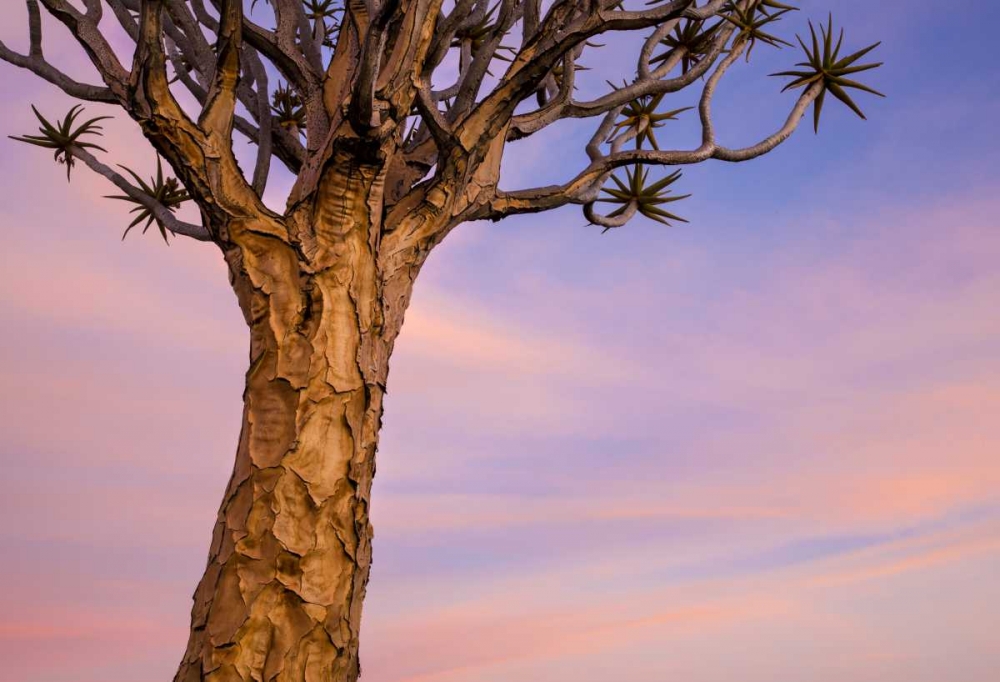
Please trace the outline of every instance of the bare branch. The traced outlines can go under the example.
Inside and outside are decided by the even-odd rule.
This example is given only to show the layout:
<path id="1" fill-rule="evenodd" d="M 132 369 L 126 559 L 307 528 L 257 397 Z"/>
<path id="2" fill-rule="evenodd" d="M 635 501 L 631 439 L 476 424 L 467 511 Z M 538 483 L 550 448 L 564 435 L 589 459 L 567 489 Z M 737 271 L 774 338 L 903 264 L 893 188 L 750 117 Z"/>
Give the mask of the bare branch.
<path id="1" fill-rule="evenodd" d="M 782 127 L 773 134 L 756 144 L 748 147 L 736 149 L 730 149 L 723 147 L 714 147 L 713 158 L 729 162 L 742 162 L 761 156 L 773 150 L 793 134 L 809 106 L 815 101 L 822 91 L 822 84 L 815 84 L 806 90 L 799 98 Z"/>
<path id="2" fill-rule="evenodd" d="M 671 166 L 698 164 L 713 159 L 730 162 L 740 162 L 755 158 L 774 150 L 796 130 L 809 105 L 818 97 L 822 87 L 813 85 L 800 96 L 783 125 L 778 131 L 753 146 L 735 149 L 717 146 L 712 140 L 704 141 L 698 148 L 691 150 L 633 150 L 616 152 L 596 159 L 574 178 L 565 184 L 509 192 L 498 190 L 487 204 L 472 211 L 466 219 L 486 218 L 496 220 L 509 215 L 544 211 L 570 204 L 588 204 L 594 201 L 607 175 L 616 168 L 637 164 Z M 702 109 L 710 118 L 710 112 L 706 103 Z M 703 103 L 712 100 L 710 95 Z"/>
<path id="3" fill-rule="evenodd" d="M 106 178 L 130 197 L 147 208 L 153 216 L 171 232 L 175 234 L 189 237 L 201 241 L 212 241 L 212 235 L 204 226 L 188 223 L 177 219 L 173 212 L 129 182 L 121 175 L 103 163 L 86 150 L 74 147 L 73 156 L 80 159 L 95 172 Z"/>
<path id="4" fill-rule="evenodd" d="M 28 10 L 28 30 L 29 46 L 27 55 L 19 54 L 10 49 L 0 40 L 0 59 L 11 64 L 28 70 L 59 88 L 69 96 L 90 102 L 114 102 L 118 100 L 110 88 L 78 82 L 47 62 L 42 47 L 42 19 L 37 0 L 24 0 Z"/>
<path id="5" fill-rule="evenodd" d="M 22 55 L 11 50 L 0 40 L 0 59 L 14 65 L 28 70 L 57 87 L 70 96 L 85 101 L 113 103 L 118 101 L 111 89 L 106 87 L 81 83 L 73 79 L 46 61 L 40 51 L 34 54 Z"/>
<path id="6" fill-rule="evenodd" d="M 39 0 L 49 13 L 65 25 L 85 51 L 105 82 L 115 93 L 124 95 L 124 91 L 128 78 L 128 73 L 119 61 L 109 43 L 96 24 L 100 17 L 91 10 L 82 14 L 65 0 Z"/>
<path id="7" fill-rule="evenodd" d="M 270 111 L 268 80 L 266 70 L 255 52 L 247 50 L 246 61 L 250 63 L 252 77 L 256 86 L 257 102 L 257 120 L 261 123 L 256 138 L 258 149 L 252 184 L 254 191 L 262 195 L 266 186 L 269 173 L 273 148 L 272 131 L 272 117 Z"/>
<path id="8" fill-rule="evenodd" d="M 211 86 L 198 123 L 205 132 L 222 136 L 228 139 L 233 123 L 237 98 L 236 94 L 240 70 L 240 56 L 242 44 L 243 9 L 241 0 L 222 0 L 220 15 L 220 25 L 216 48 L 217 60 Z"/>
<path id="9" fill-rule="evenodd" d="M 640 97 L 652 95 L 668 94 L 678 92 L 694 84 L 709 71 L 723 51 L 734 31 L 731 26 L 721 30 L 713 41 L 709 50 L 699 62 L 689 70 L 673 78 L 659 78 L 658 74 L 665 69 L 672 69 L 683 57 L 683 53 L 679 51 L 661 67 L 648 78 L 641 78 L 626 86 L 615 90 L 597 99 L 585 102 L 566 102 L 555 112 L 551 112 L 547 115 L 537 112 L 515 116 L 512 127 L 511 139 L 521 139 L 541 130 L 557 120 L 568 118 L 588 118 L 605 114 Z"/>
<path id="10" fill-rule="evenodd" d="M 616 0 L 455 0 L 445 15 L 441 0 L 346 0 L 338 32 L 332 35 L 322 15 L 311 21 L 301 0 L 266 0 L 274 11 L 275 29 L 268 30 L 245 17 L 240 0 L 157 0 L 105 0 L 120 24 L 137 42 L 131 74 L 119 65 L 97 26 L 104 5 L 96 0 L 79 0 L 80 10 L 66 0 L 28 0 L 30 50 L 23 56 L 0 44 L 0 58 L 39 74 L 79 99 L 122 103 L 187 182 L 194 182 L 192 196 L 209 199 L 214 192 L 207 168 L 222 156 L 233 165 L 231 133 L 235 129 L 257 145 L 252 180 L 245 189 L 259 195 L 266 186 L 272 156 L 300 175 L 291 201 L 297 202 L 314 190 L 325 165 L 345 136 L 368 135 L 386 165 L 384 206 L 394 212 L 419 206 L 444 182 L 472 184 L 454 208 L 462 217 L 503 215 L 592 202 L 614 169 L 634 165 L 685 165 L 711 160 L 742 161 L 769 152 L 790 136 L 811 102 L 819 111 L 825 89 L 810 81 L 781 128 L 755 145 L 735 150 L 717 144 L 711 103 L 720 80 L 756 40 L 785 42 L 758 31 L 754 16 L 768 24 L 789 9 L 769 0 L 663 0 L 633 11 Z M 602 121 L 586 149 L 591 164 L 565 185 L 511 192 L 497 190 L 499 167 L 493 176 L 478 169 L 486 149 L 498 159 L 504 142 L 522 139 L 569 118 L 595 118 Z M 707 77 L 698 101 L 702 143 L 693 149 L 641 149 L 643 139 L 617 122 L 621 112 L 691 87 Z M 597 35 L 644 30 L 631 80 L 592 100 L 574 99 L 578 62 Z M 44 61 L 38 2 L 72 31 L 106 81 L 104 87 L 77 83 Z M 272 112 L 269 70 L 275 67 L 305 115 L 297 127 Z M 189 119 L 170 91 L 171 81 L 185 88 L 203 108 L 197 123 Z M 490 92 L 479 92 L 498 59 L 511 61 Z M 457 65 L 457 76 L 445 85 L 434 79 L 437 71 Z M 502 42 L 519 30 L 521 44 L 511 49 Z M 334 55 L 323 68 L 324 40 Z M 626 150 L 623 143 L 634 140 L 638 149 Z M 630 208 L 610 219 L 617 224 Z M 537 97 L 538 107 L 521 106 Z M 348 115 L 351 129 L 340 124 Z"/>

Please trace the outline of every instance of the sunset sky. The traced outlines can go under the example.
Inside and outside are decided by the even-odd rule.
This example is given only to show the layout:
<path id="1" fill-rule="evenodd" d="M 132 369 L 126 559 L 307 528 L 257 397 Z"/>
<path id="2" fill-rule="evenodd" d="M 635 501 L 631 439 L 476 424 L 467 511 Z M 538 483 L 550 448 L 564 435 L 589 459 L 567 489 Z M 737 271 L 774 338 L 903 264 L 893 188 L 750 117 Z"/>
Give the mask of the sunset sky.
<path id="1" fill-rule="evenodd" d="M 1000 121 L 1000 76 L 995 47 L 1000 4 L 983 0 L 806 0 L 781 28 L 788 37 L 832 7 L 852 49 L 883 39 L 872 57 L 887 64 L 866 80 L 890 97 L 858 96 L 868 123 L 831 99 L 818 137 L 806 126 L 774 154 L 749 164 L 688 168 L 678 186 L 693 197 L 672 206 L 692 223 L 668 228 L 642 219 L 603 236 L 573 208 L 494 224 L 469 224 L 453 232 L 425 267 L 393 359 L 373 498 L 374 562 L 362 630 L 363 682 L 995 682 L 1000 665 Z M 191 595 L 205 565 L 210 532 L 236 449 L 248 338 L 217 249 L 177 238 L 167 248 L 153 231 L 120 241 L 128 208 L 100 197 L 114 189 L 80 165 L 70 185 L 48 152 L 0 138 L 0 481 L 0 677 L 11 682 L 160 682 L 171 679 L 186 643 Z M 762 47 L 718 92 L 717 123 L 723 144 L 750 144 L 777 127 L 795 98 L 765 75 L 799 61 L 797 52 Z M 589 126 L 570 126 L 511 150 L 503 186 L 513 188 L 564 180 L 578 171 Z M 72 103 L 52 86 L 0 63 L 0 133 L 35 132 L 29 103 L 60 116 Z M 107 128 L 109 159 L 152 172 L 156 161 L 121 113 Z M 8 0 L 0 7 L 0 38 L 14 48 L 26 45 L 24 4 Z M 60 64 L 80 64 L 81 53 L 54 29 L 46 53 Z M 693 118 L 665 131 L 664 145 L 690 145 Z M 590 57 L 599 75 L 632 59 L 611 45 L 606 60 Z M 279 206 L 290 182 L 278 176 L 268 196 Z"/>

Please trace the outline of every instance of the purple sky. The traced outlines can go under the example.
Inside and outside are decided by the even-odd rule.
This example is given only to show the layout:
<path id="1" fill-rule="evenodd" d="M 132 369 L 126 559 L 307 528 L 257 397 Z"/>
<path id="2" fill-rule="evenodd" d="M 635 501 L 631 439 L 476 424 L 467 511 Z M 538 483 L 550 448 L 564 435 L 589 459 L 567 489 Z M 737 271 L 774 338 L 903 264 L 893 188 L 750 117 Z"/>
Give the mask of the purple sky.
<path id="1" fill-rule="evenodd" d="M 458 229 L 426 266 L 393 361 L 374 497 L 375 560 L 364 619 L 362 657 L 365 682 L 579 682 L 681 680 L 688 682 L 993 682 L 1000 664 L 1000 224 L 999 72 L 990 46 L 1000 8 L 989 2 L 946 13 L 932 0 L 837 1 L 851 47 L 885 39 L 876 56 L 888 64 L 868 81 L 891 96 L 861 99 L 869 123 L 830 102 L 819 138 L 805 128 L 774 155 L 748 165 L 690 169 L 680 184 L 695 196 L 675 207 L 693 223 L 668 229 L 642 220 L 603 236 L 574 210 Z M 211 246 L 136 234 L 120 243 L 126 208 L 99 197 L 112 189 L 79 167 L 70 185 L 46 152 L 0 140 L 0 433 L 4 493 L 0 498 L 0 652 L 5 678 L 18 682 L 157 682 L 171 677 L 186 640 L 191 594 L 204 566 L 211 527 L 236 446 L 247 338 L 220 256 Z M 797 60 L 793 53 L 759 49 L 744 81 L 735 78 L 719 93 L 719 128 L 724 142 L 748 142 L 779 120 L 792 100 L 764 75 Z M 582 132 L 569 128 L 509 155 L 507 186 L 548 181 L 573 174 Z M 0 111 L 5 135 L 33 131 L 29 102 L 60 115 L 70 103 L 50 87 L 4 65 Z M 112 159 L 150 171 L 153 159 L 127 121 L 108 126 Z M 22 47 L 25 10 L 13 1 L 0 8 L 0 38 Z M 55 32 L 51 57 L 79 62 L 78 53 Z M 813 18 L 835 3 L 802 2 Z M 785 31 L 801 30 L 805 17 L 794 17 Z"/>

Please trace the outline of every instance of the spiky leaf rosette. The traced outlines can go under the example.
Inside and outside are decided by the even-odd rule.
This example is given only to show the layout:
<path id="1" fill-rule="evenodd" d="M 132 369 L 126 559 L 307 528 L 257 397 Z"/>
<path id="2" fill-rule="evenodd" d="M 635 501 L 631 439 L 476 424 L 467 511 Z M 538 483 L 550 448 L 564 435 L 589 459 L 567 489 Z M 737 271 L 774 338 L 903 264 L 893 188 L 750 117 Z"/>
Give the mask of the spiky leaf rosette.
<path id="1" fill-rule="evenodd" d="M 833 44 L 833 22 L 830 14 L 827 27 L 820 25 L 820 37 L 810 21 L 811 45 L 807 46 L 800 36 L 796 36 L 808 60 L 795 64 L 804 70 L 792 70 L 769 74 L 773 76 L 793 78 L 781 91 L 798 88 L 807 88 L 818 83 L 823 87 L 814 102 L 814 129 L 817 133 L 825 96 L 828 91 L 861 118 L 866 119 L 864 114 L 848 93 L 846 89 L 856 89 L 882 97 L 884 94 L 868 86 L 846 77 L 854 74 L 878 68 L 883 63 L 856 64 L 859 60 L 881 44 L 878 42 L 842 58 L 840 56 L 845 31 L 841 29 L 836 45 Z"/>
<path id="2" fill-rule="evenodd" d="M 565 63 L 561 62 L 550 71 L 554 84 L 557 89 L 562 89 L 566 72 Z M 592 69 L 581 64 L 574 64 L 572 71 L 574 74 L 578 72 L 588 71 Z M 539 95 L 543 97 L 545 90 L 544 84 L 539 91 Z M 578 87 L 574 84 L 573 88 L 575 91 Z M 542 103 L 547 100 L 539 100 Z"/>
<path id="3" fill-rule="evenodd" d="M 67 180 L 70 180 L 72 168 L 75 162 L 72 149 L 95 149 L 106 152 L 104 148 L 96 144 L 81 140 L 86 135 L 103 136 L 102 127 L 96 123 L 112 117 L 108 116 L 95 117 L 78 124 L 77 119 L 84 109 L 82 105 L 76 105 L 70 109 L 64 119 L 53 125 L 32 105 L 32 110 L 41 124 L 39 128 L 40 135 L 9 136 L 14 140 L 45 148 L 54 150 L 54 158 L 57 162 L 65 164 L 67 168 Z"/>
<path id="4" fill-rule="evenodd" d="M 792 5 L 782 3 L 775 0 L 759 0 L 757 3 L 758 9 L 766 14 L 774 13 L 782 13 L 792 11 L 797 11 L 799 8 Z"/>
<path id="5" fill-rule="evenodd" d="M 284 85 L 279 85 L 272 95 L 271 109 L 276 118 L 279 125 L 297 134 L 306 128 L 306 123 L 304 103 L 296 91 Z"/>
<path id="6" fill-rule="evenodd" d="M 679 114 L 692 109 L 692 106 L 664 112 L 656 112 L 666 94 L 641 96 L 624 107 L 621 113 L 622 119 L 615 126 L 615 133 L 626 131 L 635 132 L 636 149 L 641 149 L 647 140 L 654 149 L 660 150 L 655 135 L 655 130 L 665 125 L 667 120 L 676 120 Z"/>
<path id="7" fill-rule="evenodd" d="M 158 156 L 156 175 L 152 177 L 148 183 L 141 178 L 136 172 L 124 166 L 120 167 L 131 175 L 140 191 L 160 204 L 170 211 L 175 212 L 179 206 L 190 198 L 176 178 L 165 176 L 160 158 Z M 155 221 L 165 242 L 169 243 L 166 225 L 154 216 L 148 207 L 135 198 L 127 195 L 111 195 L 104 198 L 120 200 L 135 204 L 134 208 L 129 212 L 137 215 L 125 230 L 122 239 L 124 240 L 130 230 L 144 221 L 143 235 Z"/>
<path id="8" fill-rule="evenodd" d="M 451 47 L 458 48 L 467 44 L 474 54 L 478 51 L 491 39 L 498 28 L 498 22 L 494 20 L 494 16 L 501 5 L 498 3 L 488 10 L 483 18 L 477 23 L 462 28 L 457 32 L 452 40 Z M 516 51 L 512 46 L 498 45 L 492 58 L 506 62 L 511 62 Z M 488 69 L 488 75 L 493 75 Z"/>
<path id="9" fill-rule="evenodd" d="M 792 44 L 764 30 L 769 25 L 780 20 L 782 16 L 796 8 L 765 0 L 761 0 L 747 6 L 742 6 L 736 2 L 730 3 L 722 17 L 726 21 L 736 27 L 738 31 L 733 42 L 733 47 L 746 43 L 746 60 L 749 61 L 753 49 L 758 42 L 766 44 L 773 47 L 792 46 Z"/>
<path id="10" fill-rule="evenodd" d="M 608 214 L 607 218 L 616 218 L 626 213 L 633 204 L 638 213 L 657 222 L 668 225 L 670 220 L 688 222 L 687 220 L 663 209 L 661 206 L 690 197 L 690 194 L 672 196 L 670 187 L 682 176 L 682 172 L 677 170 L 656 182 L 648 185 L 648 170 L 644 165 L 639 164 L 634 167 L 626 167 L 626 178 L 622 179 L 617 175 L 611 175 L 612 186 L 603 188 L 602 192 L 610 196 L 596 199 L 599 202 L 615 204 L 619 207 Z"/>
<path id="11" fill-rule="evenodd" d="M 700 63 L 710 50 L 713 41 L 723 23 L 717 23 L 707 29 L 703 29 L 704 21 L 700 20 L 686 19 L 683 24 L 678 24 L 669 35 L 660 40 L 660 44 L 668 48 L 665 52 L 652 58 L 649 64 L 656 64 L 666 61 L 674 51 L 680 49 L 684 50 L 681 59 L 682 74 L 686 74 L 690 69 Z"/>
<path id="12" fill-rule="evenodd" d="M 305 12 L 307 18 L 312 21 L 330 21 L 339 25 L 339 16 L 343 8 L 338 0 L 304 0 L 303 5 Z"/>
<path id="13" fill-rule="evenodd" d="M 345 10 L 339 0 L 304 0 L 303 5 L 307 19 L 313 22 L 314 30 L 317 34 L 321 31 L 324 46 L 332 48 L 334 44 L 331 35 L 341 27 L 341 13 Z"/>

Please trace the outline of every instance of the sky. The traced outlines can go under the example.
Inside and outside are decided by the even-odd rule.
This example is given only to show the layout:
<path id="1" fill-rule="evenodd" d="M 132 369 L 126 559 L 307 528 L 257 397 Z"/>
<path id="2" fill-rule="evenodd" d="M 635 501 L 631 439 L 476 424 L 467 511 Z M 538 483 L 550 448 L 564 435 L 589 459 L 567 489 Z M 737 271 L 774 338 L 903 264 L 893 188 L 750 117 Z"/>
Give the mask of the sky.
<path id="1" fill-rule="evenodd" d="M 866 80 L 890 97 L 860 97 L 867 123 L 828 101 L 819 137 L 805 127 L 774 154 L 748 164 L 688 168 L 678 187 L 694 196 L 672 206 L 691 223 L 667 227 L 641 219 L 603 235 L 573 209 L 456 229 L 424 267 L 392 364 L 373 500 L 374 562 L 361 632 L 364 682 L 636 681 L 991 682 L 1000 666 L 1000 283 L 1000 73 L 991 47 L 1000 6 L 984 1 L 881 0 L 809 0 L 784 29 L 787 36 L 833 6 L 853 48 L 884 40 L 872 56 L 887 63 Z M 167 248 L 153 232 L 120 240 L 127 208 L 100 198 L 112 188 L 80 166 L 70 184 L 47 152 L 0 139 L 0 453 L 0 652 L 5 678 L 18 682 L 154 682 L 171 678 L 186 642 L 191 595 L 203 569 L 216 509 L 232 465 L 248 339 L 217 249 L 178 238 Z M 720 139 L 730 146 L 752 142 L 778 125 L 794 98 L 765 75 L 797 61 L 793 52 L 761 49 L 720 90 L 716 107 Z M 571 126 L 513 148 L 505 160 L 505 187 L 547 183 L 576 173 L 586 129 Z M 60 115 L 71 102 L 48 85 L 4 64 L 0 84 L 3 134 L 23 134 L 35 128 L 28 103 Z M 109 158 L 150 171 L 153 160 L 128 122 L 108 125 Z M 0 38 L 23 47 L 24 7 L 3 3 Z M 81 57 L 62 35 L 51 31 L 50 57 L 71 66 Z M 594 76 L 627 62 L 613 44 Z M 682 119 L 665 139 L 684 145 L 693 129 Z"/>

